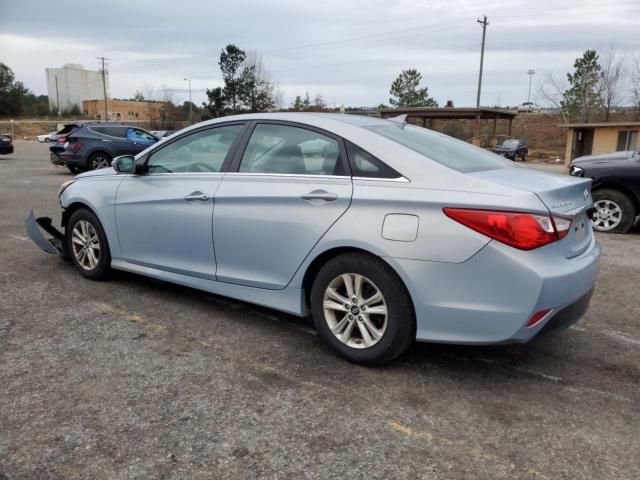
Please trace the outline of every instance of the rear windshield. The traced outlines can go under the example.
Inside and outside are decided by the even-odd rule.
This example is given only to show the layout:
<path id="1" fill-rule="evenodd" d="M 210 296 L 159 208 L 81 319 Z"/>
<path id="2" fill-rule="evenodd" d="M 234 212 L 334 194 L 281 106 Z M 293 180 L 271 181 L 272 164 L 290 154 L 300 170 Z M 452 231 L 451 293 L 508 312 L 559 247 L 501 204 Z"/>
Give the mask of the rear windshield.
<path id="1" fill-rule="evenodd" d="M 509 139 L 503 141 L 502 146 L 507 146 L 509 147 L 514 146 L 518 146 L 519 144 L 519 140 Z"/>
<path id="2" fill-rule="evenodd" d="M 369 130 L 411 149 L 431 159 L 448 167 L 463 173 L 508 168 L 515 168 L 514 163 L 499 156 L 467 143 L 437 132 L 423 128 L 405 124 L 404 128 L 399 125 L 378 125 L 362 127 Z"/>

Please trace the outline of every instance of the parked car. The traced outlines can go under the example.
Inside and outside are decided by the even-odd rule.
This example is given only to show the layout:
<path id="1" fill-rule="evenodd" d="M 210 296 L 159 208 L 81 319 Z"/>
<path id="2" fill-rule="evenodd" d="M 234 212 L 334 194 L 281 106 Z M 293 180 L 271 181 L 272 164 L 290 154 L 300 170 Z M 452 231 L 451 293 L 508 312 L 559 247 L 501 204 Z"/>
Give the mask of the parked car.
<path id="1" fill-rule="evenodd" d="M 607 154 L 585 156 L 574 159 L 569 166 L 570 174 L 576 177 L 589 178 L 593 180 L 592 193 L 594 204 L 594 212 L 592 216 L 592 223 L 595 230 L 607 232 L 627 233 L 634 224 L 640 212 L 640 151 L 621 151 Z"/>
<path id="2" fill-rule="evenodd" d="M 66 165 L 73 174 L 88 170 L 94 170 L 110 166 L 113 158 L 120 155 L 136 154 L 158 141 L 152 134 L 137 127 L 119 124 L 97 124 L 93 123 L 78 126 L 67 133 L 59 136 L 50 147 L 50 161 L 56 165 Z"/>
<path id="3" fill-rule="evenodd" d="M 40 135 L 39 135 L 36 137 L 39 143 L 48 143 L 51 141 L 51 137 L 55 135 L 56 135 L 57 132 L 49 132 L 51 133 Z"/>
<path id="4" fill-rule="evenodd" d="M 14 146 L 12 142 L 12 137 L 8 134 L 0 134 L 0 154 L 10 154 L 14 152 Z"/>
<path id="5" fill-rule="evenodd" d="M 525 113 L 540 112 L 541 108 L 532 102 L 523 102 L 522 104 L 517 107 L 517 112 Z"/>
<path id="6" fill-rule="evenodd" d="M 173 134 L 177 130 L 158 130 L 156 131 L 151 131 L 152 134 L 159 139 L 165 138 Z"/>
<path id="7" fill-rule="evenodd" d="M 404 123 L 401 119 L 387 120 L 339 114 L 277 113 L 231 116 L 194 125 L 136 155 L 116 158 L 112 168 L 84 173 L 64 183 L 59 194 L 63 233 L 52 227 L 51 220 L 29 214 L 25 224 L 30 237 L 42 250 L 69 256 L 81 276 L 101 280 L 113 269 L 129 271 L 303 316 L 311 313 L 320 336 L 337 352 L 353 362 L 371 365 L 389 362 L 416 340 L 470 344 L 499 344 L 525 341 L 563 329 L 578 320 L 586 312 L 596 279 L 600 250 L 587 215 L 591 180 L 521 168 L 510 161 L 437 132 Z M 38 226 L 54 237 L 49 241 Z"/>
<path id="8" fill-rule="evenodd" d="M 520 139 L 506 139 L 500 144 L 496 145 L 493 149 L 494 153 L 496 153 L 512 160 L 517 161 L 518 156 L 522 161 L 525 161 L 528 154 L 528 145 L 524 140 Z"/>

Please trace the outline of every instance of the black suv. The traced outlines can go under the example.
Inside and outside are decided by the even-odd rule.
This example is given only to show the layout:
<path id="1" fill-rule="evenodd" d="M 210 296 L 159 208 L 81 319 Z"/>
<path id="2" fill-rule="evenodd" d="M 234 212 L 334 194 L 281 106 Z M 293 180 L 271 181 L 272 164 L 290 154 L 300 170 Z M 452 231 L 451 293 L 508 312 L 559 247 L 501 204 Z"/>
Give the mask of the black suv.
<path id="1" fill-rule="evenodd" d="M 150 133 L 137 127 L 119 124 L 83 124 L 70 126 L 69 131 L 55 139 L 49 148 L 51 162 L 56 165 L 66 165 L 72 173 L 109 167 L 113 158 L 122 155 L 135 155 L 158 141 L 156 137 Z"/>
<path id="2" fill-rule="evenodd" d="M 592 218 L 592 223 L 595 230 L 608 232 L 625 233 L 634 225 L 636 218 L 640 213 L 640 151 L 621 151 L 609 154 L 592 155 L 580 157 L 572 161 L 569 167 L 569 173 L 574 176 L 589 178 L 593 178 L 592 195 L 595 209 Z"/>
<path id="3" fill-rule="evenodd" d="M 522 161 L 526 161 L 526 157 L 528 154 L 528 147 L 526 142 L 521 139 L 509 138 L 504 140 L 501 144 L 496 145 L 493 149 L 493 152 L 515 161 L 520 157 Z"/>

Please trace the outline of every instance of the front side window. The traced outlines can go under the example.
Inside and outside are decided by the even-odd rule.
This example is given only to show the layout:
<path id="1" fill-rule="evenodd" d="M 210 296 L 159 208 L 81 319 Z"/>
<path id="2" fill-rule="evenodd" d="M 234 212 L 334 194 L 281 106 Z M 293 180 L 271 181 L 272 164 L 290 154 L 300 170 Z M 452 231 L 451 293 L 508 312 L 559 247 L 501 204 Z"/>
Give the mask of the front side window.
<path id="1" fill-rule="evenodd" d="M 513 162 L 504 158 L 443 134 L 423 128 L 410 125 L 400 126 L 396 125 L 364 126 L 367 129 L 415 151 L 435 161 L 455 170 L 465 173 L 470 172 L 509 168 L 518 168 Z"/>
<path id="2" fill-rule="evenodd" d="M 156 142 L 158 140 L 154 136 L 149 133 L 139 129 L 130 128 L 127 133 L 129 140 L 130 140 L 142 143 L 151 144 Z"/>
<path id="3" fill-rule="evenodd" d="M 269 124 L 258 124 L 252 134 L 241 161 L 239 171 L 247 173 L 289 174 L 300 175 L 344 175 L 339 149 L 338 142 L 332 138 L 316 132 L 302 128 L 283 125 Z"/>
<path id="4" fill-rule="evenodd" d="M 151 155 L 147 165 L 148 173 L 192 173 L 197 172 L 204 173 L 221 171 L 224 161 L 230 151 L 234 141 L 244 126 L 239 124 L 219 127 L 193 133 L 177 140 L 167 145 Z"/>

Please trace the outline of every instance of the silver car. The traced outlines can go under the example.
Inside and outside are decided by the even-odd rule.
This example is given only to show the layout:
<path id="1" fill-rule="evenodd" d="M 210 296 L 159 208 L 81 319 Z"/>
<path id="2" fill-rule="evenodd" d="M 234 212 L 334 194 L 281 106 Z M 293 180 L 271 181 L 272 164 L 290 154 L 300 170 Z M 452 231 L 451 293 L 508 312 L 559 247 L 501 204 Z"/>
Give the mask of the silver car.
<path id="1" fill-rule="evenodd" d="M 585 313 L 597 278 L 600 250 L 587 215 L 591 207 L 590 180 L 526 169 L 498 156 L 436 132 L 406 124 L 402 119 L 387 120 L 336 114 L 273 113 L 241 115 L 204 122 L 181 131 L 135 156 L 117 157 L 112 168 L 84 173 L 63 184 L 59 194 L 64 234 L 51 225 L 51 220 L 30 215 L 25 222 L 30 236 L 45 251 L 70 257 L 82 276 L 98 281 L 113 269 L 124 270 L 258 304 L 300 316 L 312 315 L 320 336 L 338 353 L 354 362 L 370 365 L 384 364 L 402 353 L 414 340 L 466 344 L 522 343 L 569 326 Z"/>

